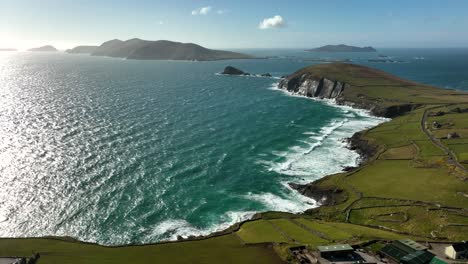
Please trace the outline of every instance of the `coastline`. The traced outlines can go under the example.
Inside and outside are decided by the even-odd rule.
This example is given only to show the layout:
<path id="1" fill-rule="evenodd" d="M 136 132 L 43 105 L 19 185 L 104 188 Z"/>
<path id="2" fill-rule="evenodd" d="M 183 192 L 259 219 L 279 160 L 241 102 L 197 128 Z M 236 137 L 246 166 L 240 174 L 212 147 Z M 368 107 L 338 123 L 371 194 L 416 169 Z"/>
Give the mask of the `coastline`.
<path id="1" fill-rule="evenodd" d="M 260 216 L 262 214 L 273 212 L 281 212 L 294 214 L 291 212 L 266 210 L 268 211 L 244 212 L 246 214 L 237 220 L 232 222 L 227 222 L 205 229 L 198 229 L 194 227 L 197 231 L 182 236 L 180 235 L 171 239 L 152 242 L 148 242 L 124 244 L 101 244 L 91 240 L 81 240 L 75 237 L 63 236 L 54 236 L 22 237 L 8 237 L 11 238 L 50 238 L 52 237 L 58 239 L 78 241 L 82 243 L 87 243 L 110 247 L 117 247 L 139 245 L 149 245 L 171 243 L 181 241 L 186 241 L 201 240 L 224 235 L 237 231 L 244 223 L 257 220 Z M 336 173 L 328 174 L 316 180 L 307 182 L 306 184 L 288 181 L 285 185 L 292 191 L 305 198 L 314 200 L 317 203 L 315 204 L 295 213 L 301 214 L 309 210 L 313 210 L 325 205 L 330 205 L 329 201 L 331 200 L 335 201 L 335 193 L 339 192 L 339 190 L 318 189 L 311 191 L 310 187 L 309 187 L 303 192 L 297 189 L 306 186 L 310 186 L 340 172 L 338 170 Z M 278 88 L 279 82 L 275 82 L 274 90 L 286 93 L 290 96 L 300 97 L 304 99 L 310 99 L 337 108 L 349 107 L 357 111 L 363 111 L 367 114 L 371 113 L 364 109 L 355 108 L 351 106 L 337 104 L 334 100 L 312 98 L 298 95 Z M 257 77 L 261 79 L 265 77 Z M 325 194 L 326 199 L 323 198 Z M 354 133 L 360 133 L 358 131 Z"/>
<path id="2" fill-rule="evenodd" d="M 331 174 L 303 185 L 295 185 L 295 189 L 300 194 L 308 197 L 312 196 L 315 200 L 323 202 L 318 207 L 312 208 L 317 210 L 328 205 L 333 205 L 335 201 L 339 201 L 344 197 L 339 197 L 344 191 L 338 188 L 319 188 L 318 183 L 320 183 L 336 176 L 336 174 Z M 199 236 L 190 236 L 186 238 L 181 238 L 180 240 L 162 241 L 146 243 L 114 245 L 109 247 L 123 247 L 129 245 L 151 245 L 171 243 L 182 241 L 192 241 L 201 240 L 224 235 L 237 231 L 244 223 L 257 220 L 262 217 L 262 215 L 267 214 L 272 211 L 267 211 L 254 214 L 254 216 L 246 220 L 239 221 L 222 230 Z M 360 164 L 354 168 L 348 168 L 356 171 L 361 169 L 378 151 L 375 147 L 362 137 L 364 129 L 356 132 L 350 137 L 348 141 L 350 149 L 355 151 L 360 154 L 361 158 Z M 299 96 L 303 98 L 331 103 L 334 100 L 327 99 L 313 98 L 292 93 L 293 96 Z M 363 110 L 362 108 L 354 108 L 356 105 L 351 104 L 346 106 L 359 110 Z M 335 107 L 340 107 L 347 104 L 337 104 L 335 101 Z M 294 215 L 299 217 L 303 212 Z M 85 243 L 97 244 L 98 243 L 84 242 Z M 281 89 L 277 89 L 285 92 L 289 92 Z M 363 111 L 369 111 L 367 108 Z"/>
<path id="3" fill-rule="evenodd" d="M 325 175 L 316 180 L 305 183 L 287 182 L 287 187 L 298 194 L 307 198 L 314 200 L 317 206 L 309 207 L 299 212 L 275 211 L 270 210 L 253 212 L 244 212 L 245 216 L 239 221 L 223 223 L 212 228 L 197 231 L 200 235 L 193 233 L 184 237 L 178 234 L 176 239 L 161 240 L 154 242 L 131 243 L 125 244 L 101 244 L 94 241 L 80 240 L 74 237 L 66 236 L 50 236 L 28 237 L 2 237 L 5 238 L 17 238 L 21 239 L 38 238 L 52 239 L 97 245 L 105 247 L 116 248 L 120 247 L 153 245 L 173 243 L 188 241 L 197 241 L 226 235 L 238 231 L 244 223 L 255 221 L 261 218 L 262 214 L 274 213 L 279 212 L 289 214 L 302 214 L 311 210 L 316 210 L 321 207 L 333 205 L 339 202 L 343 193 L 342 189 L 330 189 L 317 187 L 317 183 L 322 181 L 339 173 L 347 172 L 343 166 L 343 170 L 330 174 Z M 290 96 L 299 97 L 315 101 L 337 108 L 349 107 L 357 111 L 362 111 L 371 116 L 376 117 L 369 111 L 365 109 L 356 108 L 351 105 L 341 104 L 337 104 L 334 100 L 314 98 L 304 96 L 296 94 L 283 90 L 278 87 L 278 83 L 276 81 L 274 90 L 286 93 Z M 348 142 L 346 148 L 359 153 L 359 159 L 357 165 L 354 169 L 357 169 L 364 165 L 367 156 L 362 154 L 359 149 L 353 149 L 352 139 L 358 134 L 370 128 L 365 128 L 364 130 L 356 131 L 351 137 L 343 139 Z M 376 125 L 377 126 L 389 120 L 385 120 Z"/>
<path id="4" fill-rule="evenodd" d="M 323 206 L 331 206 L 336 204 L 343 200 L 343 190 L 339 188 L 333 188 L 321 187 L 317 184 L 336 174 L 357 170 L 366 164 L 378 151 L 377 146 L 370 143 L 362 137 L 363 132 L 376 127 L 383 123 L 391 121 L 391 118 L 380 117 L 373 114 L 370 110 L 363 108 L 357 108 L 352 104 L 345 101 L 338 104 L 335 99 L 323 99 L 312 97 L 310 97 L 289 91 L 280 88 L 280 82 L 275 84 L 275 89 L 283 92 L 291 96 L 299 97 L 309 99 L 323 103 L 333 107 L 339 108 L 348 107 L 358 111 L 363 111 L 371 117 L 382 118 L 382 122 L 380 122 L 374 126 L 365 128 L 356 132 L 350 137 L 343 139 L 347 141 L 346 148 L 349 150 L 356 152 L 359 156 L 356 166 L 348 167 L 342 166 L 343 170 L 335 173 L 325 175 L 313 181 L 305 183 L 289 182 L 287 183 L 290 188 L 302 195 L 317 201 L 317 206 L 304 210 L 302 213 L 312 210 L 315 210 Z"/>

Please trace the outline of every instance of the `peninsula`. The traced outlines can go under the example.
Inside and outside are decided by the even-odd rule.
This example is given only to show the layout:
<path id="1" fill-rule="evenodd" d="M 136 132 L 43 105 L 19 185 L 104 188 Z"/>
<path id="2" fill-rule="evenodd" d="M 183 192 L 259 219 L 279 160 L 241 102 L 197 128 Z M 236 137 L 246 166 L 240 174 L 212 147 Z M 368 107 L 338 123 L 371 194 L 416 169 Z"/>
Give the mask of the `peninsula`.
<path id="1" fill-rule="evenodd" d="M 182 43 L 165 40 L 151 41 L 136 38 L 124 41 L 116 39 L 105 42 L 94 50 L 91 55 L 96 56 L 104 56 L 131 59 L 140 60 L 180 60 L 203 61 L 223 60 L 234 59 L 250 59 L 255 58 L 252 56 L 235 52 L 209 49 L 193 43 Z"/>
<path id="2" fill-rule="evenodd" d="M 318 52 L 376 52 L 377 50 L 372 47 L 361 47 L 351 46 L 343 44 L 339 44 L 341 45 L 328 45 L 312 49 L 307 50 L 305 51 Z"/>
<path id="3" fill-rule="evenodd" d="M 54 52 L 58 50 L 54 47 L 50 45 L 45 45 L 47 46 L 43 46 L 36 48 L 32 48 L 27 51 L 40 52 Z"/>
<path id="4" fill-rule="evenodd" d="M 17 49 L 9 48 L 0 48 L 0 51 L 17 51 Z"/>
<path id="5" fill-rule="evenodd" d="M 468 139 L 468 93 L 459 91 L 438 88 L 409 81 L 375 69 L 346 63 L 332 63 L 307 67 L 287 76 L 279 83 L 278 88 L 301 96 L 334 100 L 338 103 L 369 110 L 376 115 L 391 118 L 387 122 L 355 134 L 349 141 L 352 148 L 363 154 L 364 159 L 360 167 L 351 169 L 329 176 L 308 184 L 289 184 L 296 190 L 319 201 L 321 206 L 302 213 L 268 212 L 258 213 L 250 220 L 238 223 L 225 230 L 206 237 L 191 237 L 180 241 L 159 243 L 148 245 L 132 245 L 109 247 L 76 241 L 69 238 L 0 238 L 0 256 L 30 256 L 32 251 L 40 254 L 39 263 L 82 263 L 84 256 L 88 262 L 126 263 L 129 259 L 133 263 L 153 263 L 155 259 L 163 263 L 218 263 L 228 260 L 233 263 L 309 263 L 300 261 L 297 252 L 312 251 L 323 245 L 342 243 L 350 244 L 372 254 L 376 254 L 391 240 L 398 240 L 407 243 L 409 238 L 431 246 L 440 247 L 441 243 L 468 240 L 468 210 L 468 154 L 466 146 Z"/>

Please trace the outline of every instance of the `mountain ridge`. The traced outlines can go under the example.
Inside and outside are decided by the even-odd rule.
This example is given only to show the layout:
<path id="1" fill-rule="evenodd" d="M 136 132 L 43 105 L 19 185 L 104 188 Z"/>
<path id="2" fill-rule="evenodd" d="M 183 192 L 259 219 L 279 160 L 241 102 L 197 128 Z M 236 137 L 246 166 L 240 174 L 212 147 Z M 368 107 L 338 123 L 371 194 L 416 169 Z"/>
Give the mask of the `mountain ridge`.
<path id="1" fill-rule="evenodd" d="M 104 56 L 140 60 L 181 60 L 204 61 L 216 60 L 237 59 L 250 59 L 255 57 L 245 54 L 228 51 L 209 49 L 193 43 L 184 43 L 165 40 L 158 40 L 154 41 L 144 40 L 138 38 L 134 38 L 124 41 L 117 39 L 107 41 L 97 47 L 95 51 L 90 54 L 94 56 Z"/>

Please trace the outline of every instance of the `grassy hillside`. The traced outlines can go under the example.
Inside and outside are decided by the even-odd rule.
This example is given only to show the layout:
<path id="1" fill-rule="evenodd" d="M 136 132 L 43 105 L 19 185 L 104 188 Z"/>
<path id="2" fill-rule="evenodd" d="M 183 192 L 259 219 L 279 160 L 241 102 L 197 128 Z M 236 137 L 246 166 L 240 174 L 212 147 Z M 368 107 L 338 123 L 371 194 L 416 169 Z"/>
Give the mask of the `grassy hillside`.
<path id="1" fill-rule="evenodd" d="M 199 61 L 216 60 L 239 59 L 250 59 L 255 57 L 248 55 L 234 52 L 208 49 L 192 43 L 182 43 L 165 40 L 151 41 L 136 38 L 124 41 L 116 39 L 105 42 L 93 51 L 91 55 L 98 56 L 105 56 L 141 60 L 195 60 Z"/>

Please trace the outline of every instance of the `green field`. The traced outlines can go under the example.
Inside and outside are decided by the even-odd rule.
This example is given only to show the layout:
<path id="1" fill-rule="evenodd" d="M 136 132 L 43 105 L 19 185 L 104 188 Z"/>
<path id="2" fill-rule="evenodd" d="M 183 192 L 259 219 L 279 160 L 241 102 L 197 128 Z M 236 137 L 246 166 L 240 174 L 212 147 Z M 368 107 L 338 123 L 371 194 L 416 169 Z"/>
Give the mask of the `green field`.
<path id="1" fill-rule="evenodd" d="M 274 234 L 271 241 L 287 243 L 292 245 L 297 244 L 305 244 L 314 247 L 320 245 L 337 242 L 337 241 L 358 242 L 369 239 L 397 239 L 403 236 L 391 232 L 370 228 L 363 226 L 345 223 L 331 222 L 326 222 L 302 217 L 298 216 L 297 218 L 289 219 L 275 219 L 254 221 L 243 224 L 237 234 L 241 239 L 247 243 L 254 243 L 265 242 L 266 238 L 272 234 Z M 265 228 L 267 225 L 276 227 L 273 229 Z"/>
<path id="2" fill-rule="evenodd" d="M 259 220 L 252 222 L 248 222 L 242 225 L 241 229 L 237 233 L 242 240 L 247 243 L 252 243 L 275 242 L 288 242 L 288 239 L 276 230 L 268 221 L 264 220 Z"/>
<path id="3" fill-rule="evenodd" d="M 262 246 L 246 246 L 233 234 L 197 241 L 138 246 L 114 247 L 105 247 L 93 244 L 88 244 L 77 242 L 70 242 L 53 239 L 0 239 L 0 256 L 30 256 L 34 252 L 40 252 L 41 256 L 38 263 L 56 264 L 77 263 L 266 263 L 282 263 L 272 247 Z"/>
<path id="4" fill-rule="evenodd" d="M 439 111 L 445 114 L 441 116 L 436 116 L 428 118 L 428 127 L 430 128 L 430 132 L 436 137 L 441 140 L 441 142 L 456 154 L 458 160 L 468 169 L 468 104 L 458 104 L 448 107 L 442 107 L 434 109 L 433 111 Z M 461 137 L 459 138 L 445 139 L 449 133 L 456 133 Z M 432 126 L 433 122 L 439 123 L 441 127 L 437 128 Z M 461 113 L 454 111 L 455 108 L 466 111 Z"/>

